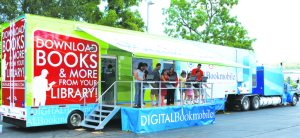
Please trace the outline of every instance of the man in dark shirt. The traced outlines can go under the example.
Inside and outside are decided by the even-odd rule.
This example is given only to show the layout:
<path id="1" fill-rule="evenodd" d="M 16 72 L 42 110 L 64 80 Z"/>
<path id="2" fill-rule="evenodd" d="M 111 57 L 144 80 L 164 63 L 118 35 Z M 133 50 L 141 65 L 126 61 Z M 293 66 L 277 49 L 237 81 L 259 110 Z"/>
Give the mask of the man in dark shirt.
<path id="1" fill-rule="evenodd" d="M 159 86 L 159 83 L 157 82 L 158 83 L 153 83 L 152 86 L 154 88 L 156 88 L 156 89 L 151 89 L 151 94 L 152 106 L 158 105 L 159 96 L 158 98 L 158 96 L 159 90 L 157 89 Z M 160 72 L 159 72 L 161 68 L 161 64 L 159 63 L 157 63 L 156 66 L 155 70 L 154 68 L 151 74 L 154 76 L 153 81 L 159 81 L 161 80 Z M 154 99 L 154 95 L 156 99 L 156 103 L 155 105 Z"/>

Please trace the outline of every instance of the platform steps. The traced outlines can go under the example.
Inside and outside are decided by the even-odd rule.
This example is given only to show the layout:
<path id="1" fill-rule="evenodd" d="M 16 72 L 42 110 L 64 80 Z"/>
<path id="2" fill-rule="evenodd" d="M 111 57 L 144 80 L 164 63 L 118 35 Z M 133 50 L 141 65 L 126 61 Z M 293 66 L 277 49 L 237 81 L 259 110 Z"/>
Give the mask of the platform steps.
<path id="1" fill-rule="evenodd" d="M 95 107 L 91 113 L 82 121 L 81 126 L 84 128 L 92 129 L 96 130 L 100 130 L 104 128 L 104 127 L 117 113 L 120 109 L 120 107 L 119 106 L 109 105 L 103 105 L 99 104 L 99 105 Z"/>

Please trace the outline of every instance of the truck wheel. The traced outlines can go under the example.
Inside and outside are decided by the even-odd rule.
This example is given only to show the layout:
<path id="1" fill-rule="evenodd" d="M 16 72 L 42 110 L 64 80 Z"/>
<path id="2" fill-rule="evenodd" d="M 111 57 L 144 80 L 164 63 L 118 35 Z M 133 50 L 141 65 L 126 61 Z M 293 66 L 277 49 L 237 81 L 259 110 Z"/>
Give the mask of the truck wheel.
<path id="1" fill-rule="evenodd" d="M 80 125 L 83 119 L 83 113 L 80 111 L 73 111 L 69 114 L 68 119 L 68 124 L 67 122 L 68 128 L 73 129 L 80 127 Z"/>
<path id="2" fill-rule="evenodd" d="M 246 111 L 250 109 L 250 101 L 248 97 L 246 96 L 242 99 L 241 104 L 242 104 L 241 107 L 242 111 Z"/>
<path id="3" fill-rule="evenodd" d="M 298 97 L 294 94 L 293 96 L 291 105 L 294 106 L 296 106 L 298 101 L 297 98 Z"/>
<path id="4" fill-rule="evenodd" d="M 255 110 L 259 109 L 260 105 L 260 101 L 258 96 L 254 96 L 252 99 L 251 104 L 251 110 Z"/>

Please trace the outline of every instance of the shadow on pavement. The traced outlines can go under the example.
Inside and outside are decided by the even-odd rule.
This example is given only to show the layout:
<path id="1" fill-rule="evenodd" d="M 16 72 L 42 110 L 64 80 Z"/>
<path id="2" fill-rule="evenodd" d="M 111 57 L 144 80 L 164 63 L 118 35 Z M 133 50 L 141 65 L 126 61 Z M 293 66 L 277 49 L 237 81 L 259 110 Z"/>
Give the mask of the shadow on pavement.
<path id="1" fill-rule="evenodd" d="M 67 125 L 53 125 L 45 126 L 33 127 L 25 128 L 12 125 L 1 123 L 6 126 L 5 129 L 7 129 L 9 131 L 17 131 L 25 133 L 38 133 L 42 132 L 57 131 L 62 131 L 66 130 L 67 131 L 72 130 L 67 127 Z M 114 119 L 109 122 L 102 131 L 121 131 L 121 119 Z M 92 131 L 94 130 L 89 130 Z"/>
<path id="2" fill-rule="evenodd" d="M 51 131 L 64 130 L 64 129 L 66 130 L 68 129 L 66 125 L 56 125 L 46 126 L 36 127 L 24 128 L 16 126 L 10 125 L 11 126 L 7 126 L 6 129 L 12 131 L 18 131 L 26 133 L 34 133 L 47 132 Z"/>

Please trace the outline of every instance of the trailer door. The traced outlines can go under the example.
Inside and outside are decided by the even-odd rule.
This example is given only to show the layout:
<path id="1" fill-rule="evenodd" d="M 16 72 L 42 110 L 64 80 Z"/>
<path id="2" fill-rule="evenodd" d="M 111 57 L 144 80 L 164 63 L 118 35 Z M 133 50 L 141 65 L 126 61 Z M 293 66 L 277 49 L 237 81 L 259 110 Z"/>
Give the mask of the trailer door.
<path id="1" fill-rule="evenodd" d="M 2 56 L 1 69 L 2 75 L 1 73 L 2 83 L 2 111 L 6 117 L 14 118 L 18 119 L 25 120 L 25 62 L 25 20 L 26 19 L 22 18 L 15 22 L 11 23 L 8 27 L 3 30 L 2 35 Z"/>
<path id="2" fill-rule="evenodd" d="M 101 91 L 102 95 L 105 91 L 106 92 L 103 96 L 103 102 L 111 104 L 114 102 L 114 91 L 115 87 L 110 87 L 117 79 L 116 70 L 117 72 L 117 58 L 113 56 L 102 56 L 101 59 L 101 67 L 102 65 L 101 72 Z"/>

